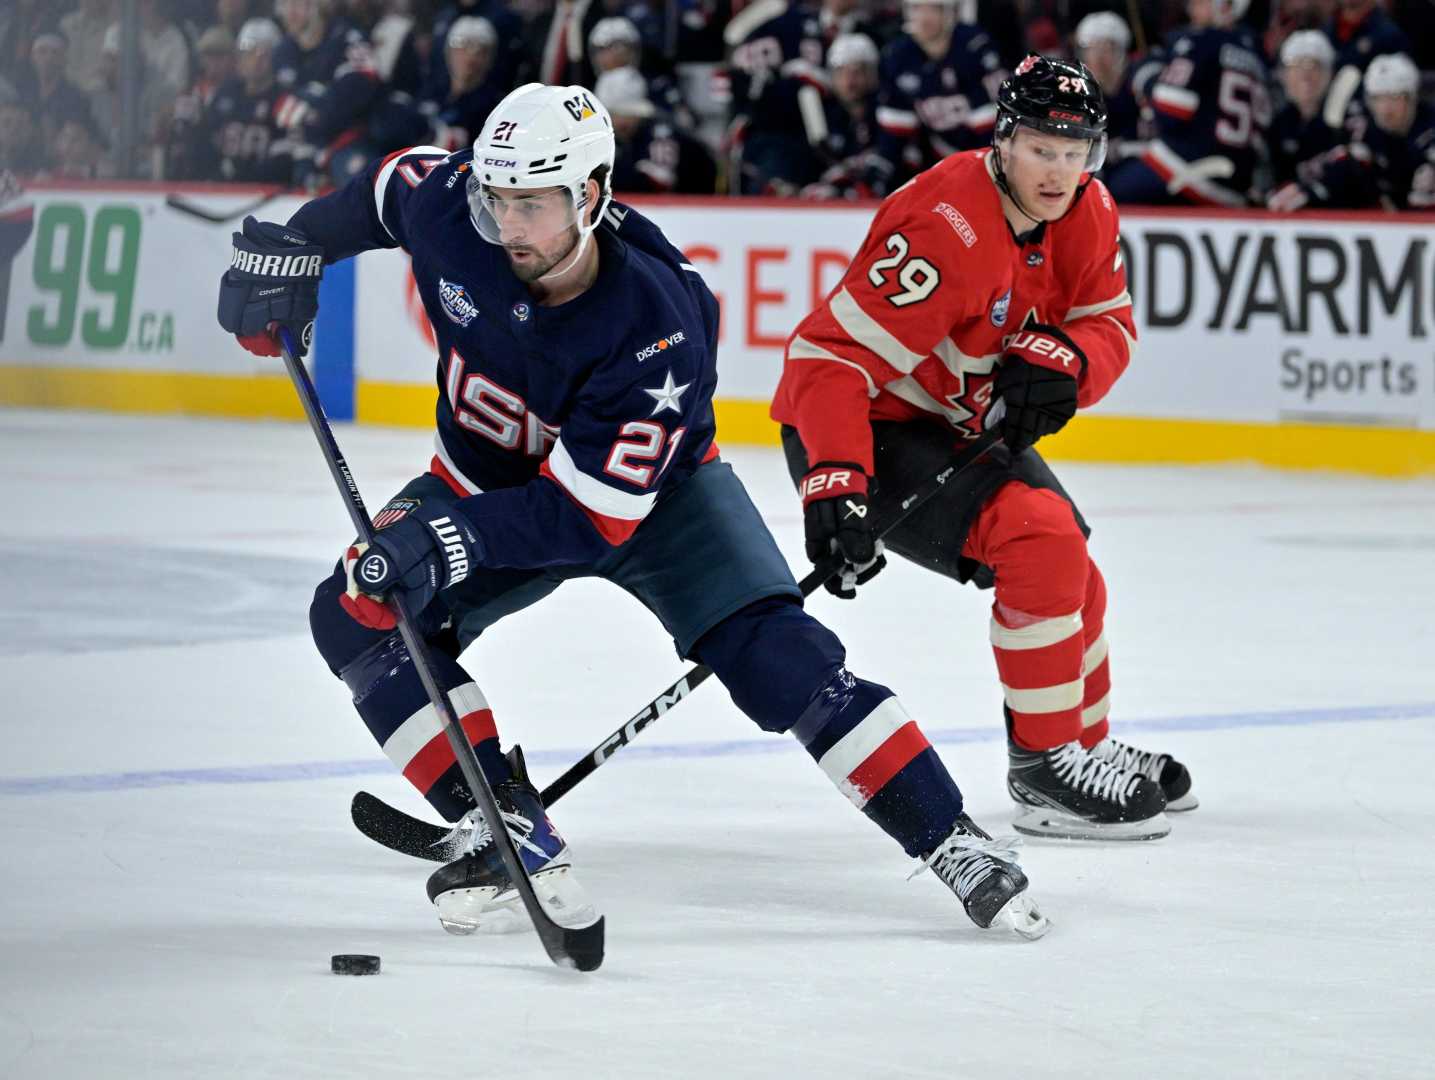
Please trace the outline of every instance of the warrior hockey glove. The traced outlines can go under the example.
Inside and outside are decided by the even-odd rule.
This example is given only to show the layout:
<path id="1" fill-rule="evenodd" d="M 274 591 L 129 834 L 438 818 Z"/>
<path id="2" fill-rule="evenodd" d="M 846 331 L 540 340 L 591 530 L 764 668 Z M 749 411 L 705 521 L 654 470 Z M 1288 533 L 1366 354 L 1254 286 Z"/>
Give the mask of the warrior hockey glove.
<path id="1" fill-rule="evenodd" d="M 346 593 L 339 598 L 346 612 L 362 625 L 375 629 L 392 629 L 396 624 L 395 614 L 383 601 L 396 592 L 404 594 L 409 611 L 416 614 L 430 605 L 438 591 L 464 581 L 481 556 L 482 548 L 471 522 L 451 507 L 442 516 L 426 519 L 412 513 L 376 533 L 373 544 L 356 543 L 347 549 L 343 561 L 347 582 Z"/>
<path id="2" fill-rule="evenodd" d="M 1022 452 L 1044 436 L 1057 432 L 1076 414 L 1078 397 L 1078 377 L 1088 362 L 1080 350 L 1060 329 L 1031 323 L 1012 337 L 996 376 L 994 390 L 996 397 L 1005 402 L 1006 410 L 1002 423 L 1004 442 L 1013 453 Z"/>
<path id="3" fill-rule="evenodd" d="M 227 331 L 235 334 L 244 348 L 259 356 L 279 356 L 279 346 L 270 326 L 277 324 L 290 328 L 302 357 L 307 350 L 312 336 L 312 324 L 318 309 L 318 289 L 323 270 L 323 249 L 292 228 L 275 223 L 259 222 L 251 215 L 244 220 L 241 232 L 234 233 L 231 265 L 221 279 L 217 321 Z"/>
<path id="4" fill-rule="evenodd" d="M 837 462 L 819 462 L 804 476 L 798 491 L 803 500 L 806 552 L 813 564 L 820 563 L 834 553 L 840 553 L 846 563 L 841 572 L 827 579 L 823 586 L 832 594 L 844 599 L 855 598 L 857 585 L 866 583 L 886 566 L 881 542 L 873 534 L 867 494 L 868 478 L 860 466 Z"/>

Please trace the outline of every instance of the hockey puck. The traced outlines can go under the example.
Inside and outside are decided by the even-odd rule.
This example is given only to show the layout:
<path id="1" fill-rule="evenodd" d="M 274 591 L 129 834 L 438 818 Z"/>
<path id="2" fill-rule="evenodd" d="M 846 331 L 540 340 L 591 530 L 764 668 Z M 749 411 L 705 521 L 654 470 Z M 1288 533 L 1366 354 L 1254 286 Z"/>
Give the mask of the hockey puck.
<path id="1" fill-rule="evenodd" d="M 371 975 L 380 973 L 380 957 L 376 955 L 352 954 L 336 954 L 331 957 L 331 972 L 336 974 L 355 975 Z"/>

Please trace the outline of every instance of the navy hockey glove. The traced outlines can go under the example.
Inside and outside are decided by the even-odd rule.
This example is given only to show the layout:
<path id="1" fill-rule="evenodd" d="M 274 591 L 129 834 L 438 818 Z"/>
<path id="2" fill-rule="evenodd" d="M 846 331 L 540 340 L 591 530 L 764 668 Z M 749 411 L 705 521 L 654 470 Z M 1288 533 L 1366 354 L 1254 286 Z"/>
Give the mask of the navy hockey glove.
<path id="1" fill-rule="evenodd" d="M 392 629 L 396 624 L 395 614 L 383 601 L 395 592 L 404 594 L 410 612 L 417 614 L 428 606 L 439 591 L 464 581 L 481 556 L 482 548 L 472 524 L 457 510 L 450 508 L 440 516 L 427 518 L 413 512 L 376 533 L 373 544 L 356 543 L 348 548 L 343 559 L 347 582 L 346 593 L 339 598 L 346 612 L 362 625 L 375 629 Z"/>
<path id="2" fill-rule="evenodd" d="M 323 270 L 323 248 L 286 225 L 258 221 L 251 215 L 243 221 L 242 232 L 234 232 L 231 265 L 221 279 L 217 320 L 225 330 L 236 335 L 244 349 L 261 356 L 279 356 L 279 345 L 271 327 L 275 323 L 290 328 L 302 357 L 312 338 L 312 324 L 318 309 L 318 289 Z"/>
<path id="3" fill-rule="evenodd" d="M 827 591 L 843 599 L 855 598 L 857 585 L 866 583 L 886 566 L 881 542 L 874 536 L 867 495 L 868 479 L 860 465 L 839 462 L 819 462 L 808 471 L 798 487 L 803 501 L 806 553 L 814 565 L 839 552 L 847 565 L 823 583 Z"/>
<path id="4" fill-rule="evenodd" d="M 1004 441 L 1013 454 L 1028 448 L 1041 438 L 1059 431 L 1076 414 L 1078 399 L 1078 377 L 1088 363 L 1080 349 L 1060 329 L 1031 323 L 1012 336 L 995 379 L 994 394 L 1007 407 L 1002 422 Z"/>

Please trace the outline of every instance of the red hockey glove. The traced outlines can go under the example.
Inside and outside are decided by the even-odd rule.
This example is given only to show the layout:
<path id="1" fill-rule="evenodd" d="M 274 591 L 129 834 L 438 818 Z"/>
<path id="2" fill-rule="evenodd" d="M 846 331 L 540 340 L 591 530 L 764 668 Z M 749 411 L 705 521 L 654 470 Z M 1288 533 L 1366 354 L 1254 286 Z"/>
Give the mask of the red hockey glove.
<path id="1" fill-rule="evenodd" d="M 886 566 L 881 542 L 873 534 L 867 493 L 869 480 L 859 465 L 840 462 L 819 462 L 806 473 L 798 489 L 803 501 L 806 553 L 814 565 L 839 552 L 847 564 L 840 573 L 827 579 L 823 586 L 832 594 L 844 599 L 855 598 L 857 585 L 867 582 Z"/>

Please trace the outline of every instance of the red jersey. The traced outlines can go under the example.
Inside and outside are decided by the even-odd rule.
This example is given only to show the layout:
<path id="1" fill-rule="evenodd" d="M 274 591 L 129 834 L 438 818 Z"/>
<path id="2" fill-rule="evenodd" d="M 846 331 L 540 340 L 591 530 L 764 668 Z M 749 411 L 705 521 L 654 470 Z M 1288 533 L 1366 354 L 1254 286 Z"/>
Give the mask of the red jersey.
<path id="1" fill-rule="evenodd" d="M 871 420 L 943 419 L 952 425 L 955 438 L 976 439 L 991 399 L 994 374 L 1005 352 L 1028 353 L 1034 362 L 1063 367 L 1050 353 L 1055 338 L 1021 332 L 1029 321 L 1059 327 L 1086 356 L 1078 375 L 1078 404 L 1086 408 L 1100 400 L 1127 366 L 1135 347 L 1136 331 L 1118 239 L 1118 215 L 1108 190 L 1096 179 L 1064 217 L 1032 232 L 1019 244 L 1006 222 L 985 149 L 953 154 L 884 200 L 855 259 L 833 293 L 800 323 L 787 343 L 784 369 L 770 413 L 774 420 L 797 427 L 810 461 L 851 462 L 873 472 Z"/>

